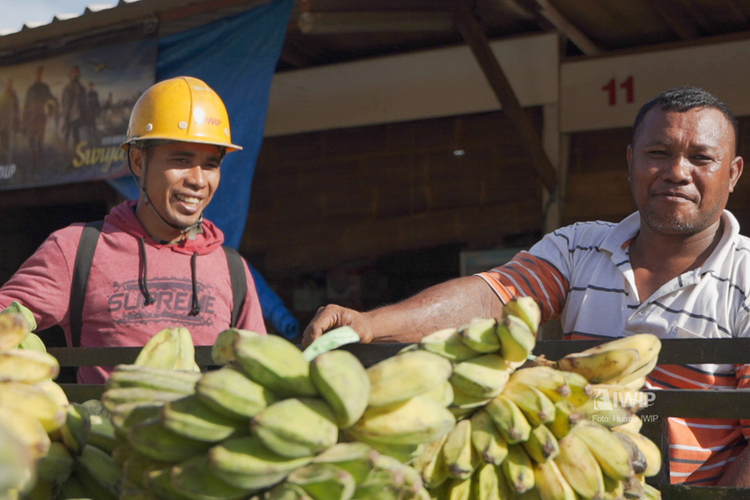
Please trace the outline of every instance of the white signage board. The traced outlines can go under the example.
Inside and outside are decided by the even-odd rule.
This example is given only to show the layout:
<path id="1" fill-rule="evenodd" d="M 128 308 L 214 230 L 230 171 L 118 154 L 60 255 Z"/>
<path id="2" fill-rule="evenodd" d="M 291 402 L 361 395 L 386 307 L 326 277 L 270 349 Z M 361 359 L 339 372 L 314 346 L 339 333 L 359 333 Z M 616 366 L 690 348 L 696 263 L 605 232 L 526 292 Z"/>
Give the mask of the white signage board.
<path id="1" fill-rule="evenodd" d="M 468 46 L 453 47 L 287 72 L 276 74 L 272 83 L 265 132 L 266 136 L 284 135 L 302 132 L 484 112 L 501 109 L 499 103 Z M 535 106 L 557 102 L 559 55 L 557 34 L 550 33 L 495 41 L 490 45 L 522 106 Z"/>
<path id="2" fill-rule="evenodd" d="M 686 85 L 702 87 L 726 103 L 735 115 L 740 116 L 750 114 L 750 97 L 746 87 L 750 77 L 750 39 L 736 41 L 617 56 L 592 58 L 561 63 L 560 83 L 561 132 L 566 133 L 631 126 L 641 105 L 666 90 Z"/>

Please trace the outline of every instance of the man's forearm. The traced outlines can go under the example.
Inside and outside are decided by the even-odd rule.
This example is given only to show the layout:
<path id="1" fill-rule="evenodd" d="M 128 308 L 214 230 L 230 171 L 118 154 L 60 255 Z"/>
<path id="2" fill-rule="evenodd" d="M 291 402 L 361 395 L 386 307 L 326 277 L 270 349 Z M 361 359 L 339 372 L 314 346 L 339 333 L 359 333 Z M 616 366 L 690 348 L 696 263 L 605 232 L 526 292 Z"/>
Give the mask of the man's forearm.
<path id="1" fill-rule="evenodd" d="M 750 488 L 750 446 L 746 445 L 744 450 L 740 453 L 732 464 L 727 468 L 725 473 L 718 483 L 718 486 L 724 486 Z"/>
<path id="2" fill-rule="evenodd" d="M 470 276 L 456 279 L 431 287 L 410 298 L 396 304 L 374 310 L 366 314 L 371 318 L 373 329 L 373 341 L 378 342 L 418 342 L 422 337 L 440 329 L 451 327 L 458 327 L 475 317 L 499 317 L 502 313 L 502 303 L 487 284 L 479 277 Z"/>

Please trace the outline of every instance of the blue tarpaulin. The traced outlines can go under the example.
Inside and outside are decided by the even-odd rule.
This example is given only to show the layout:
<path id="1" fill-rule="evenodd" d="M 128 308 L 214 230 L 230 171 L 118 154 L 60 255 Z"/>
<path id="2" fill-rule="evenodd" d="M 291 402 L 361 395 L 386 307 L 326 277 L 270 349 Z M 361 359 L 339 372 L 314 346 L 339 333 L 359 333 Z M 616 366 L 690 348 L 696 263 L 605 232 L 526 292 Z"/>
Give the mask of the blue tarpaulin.
<path id="1" fill-rule="evenodd" d="M 292 0 L 275 0 L 238 15 L 230 17 L 159 40 L 156 72 L 157 81 L 184 75 L 200 78 L 215 90 L 225 102 L 230 118 L 233 142 L 243 147 L 242 151 L 229 154 L 222 163 L 222 176 L 219 188 L 205 214 L 206 218 L 218 225 L 225 234 L 227 245 L 238 249 L 244 232 L 250 199 L 253 175 L 262 140 L 271 83 L 284 39 L 292 5 Z M 253 271 L 264 315 L 284 337 L 293 338 L 299 334 L 299 324 L 254 268 Z M 138 188 L 131 176 L 109 181 L 114 188 L 130 199 L 138 199 Z"/>

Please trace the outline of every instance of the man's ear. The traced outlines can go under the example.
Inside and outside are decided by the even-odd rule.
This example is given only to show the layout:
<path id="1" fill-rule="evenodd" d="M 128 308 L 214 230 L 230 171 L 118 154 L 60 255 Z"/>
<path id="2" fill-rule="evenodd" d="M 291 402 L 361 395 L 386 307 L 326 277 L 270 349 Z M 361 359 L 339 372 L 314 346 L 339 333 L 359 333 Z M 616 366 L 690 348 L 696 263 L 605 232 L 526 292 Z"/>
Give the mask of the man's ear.
<path id="1" fill-rule="evenodd" d="M 743 171 L 744 161 L 741 156 L 737 156 L 732 162 L 730 166 L 730 178 L 729 193 L 733 192 L 737 182 L 741 176 Z"/>
<path id="2" fill-rule="evenodd" d="M 128 151 L 128 153 L 130 160 L 130 164 L 134 174 L 139 177 L 142 176 L 144 160 L 145 160 L 145 155 L 143 149 L 139 148 L 135 148 L 131 146 Z"/>

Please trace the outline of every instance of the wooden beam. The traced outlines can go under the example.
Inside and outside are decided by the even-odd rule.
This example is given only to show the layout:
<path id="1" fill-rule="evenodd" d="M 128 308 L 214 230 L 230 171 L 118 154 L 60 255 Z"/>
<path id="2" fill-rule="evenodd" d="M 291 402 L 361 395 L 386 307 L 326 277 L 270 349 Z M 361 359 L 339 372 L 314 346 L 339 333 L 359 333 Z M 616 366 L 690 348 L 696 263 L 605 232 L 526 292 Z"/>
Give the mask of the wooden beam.
<path id="1" fill-rule="evenodd" d="M 299 27 L 301 32 L 307 34 L 377 33 L 384 32 L 419 32 L 450 31 L 454 29 L 451 12 L 418 11 L 391 11 L 373 12 L 302 12 L 299 17 Z"/>
<path id="2" fill-rule="evenodd" d="M 460 0 L 457 5 L 456 12 L 456 23 L 459 31 L 471 49 L 504 111 L 517 129 L 530 156 L 532 163 L 538 172 L 546 188 L 551 192 L 555 192 L 557 185 L 557 174 L 542 146 L 541 139 L 530 118 L 524 111 L 510 85 L 508 80 L 489 45 L 483 29 L 475 17 L 466 0 Z"/>
<path id="3" fill-rule="evenodd" d="M 697 38 L 699 34 L 695 26 L 691 23 L 686 14 L 684 6 L 681 8 L 672 1 L 658 0 L 654 0 L 645 3 L 651 6 L 663 21 L 683 40 L 689 40 Z"/>
<path id="4" fill-rule="evenodd" d="M 540 8 L 539 14 L 549 21 L 556 29 L 566 37 L 586 55 L 598 55 L 605 51 L 594 42 L 579 28 L 546 0 L 535 0 Z"/>

